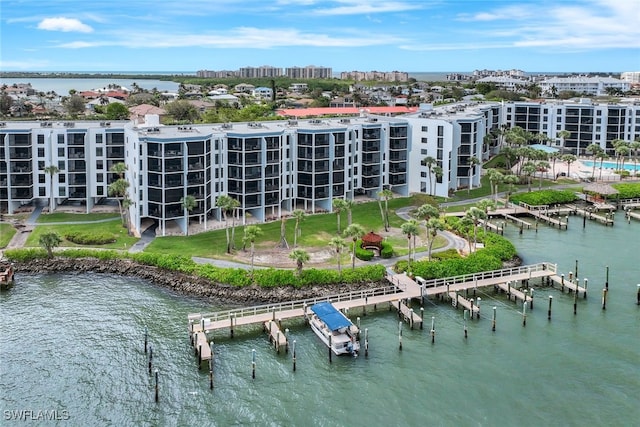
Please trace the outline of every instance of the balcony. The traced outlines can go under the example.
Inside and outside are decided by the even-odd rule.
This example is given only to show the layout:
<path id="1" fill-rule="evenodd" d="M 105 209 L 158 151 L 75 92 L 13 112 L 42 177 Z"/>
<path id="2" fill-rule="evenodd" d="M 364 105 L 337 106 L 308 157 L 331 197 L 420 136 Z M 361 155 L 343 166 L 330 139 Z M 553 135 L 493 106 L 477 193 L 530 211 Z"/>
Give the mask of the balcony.
<path id="1" fill-rule="evenodd" d="M 11 192 L 11 198 L 15 200 L 29 200 L 33 198 L 33 189 L 31 188 L 18 188 L 16 189 L 12 189 Z"/>

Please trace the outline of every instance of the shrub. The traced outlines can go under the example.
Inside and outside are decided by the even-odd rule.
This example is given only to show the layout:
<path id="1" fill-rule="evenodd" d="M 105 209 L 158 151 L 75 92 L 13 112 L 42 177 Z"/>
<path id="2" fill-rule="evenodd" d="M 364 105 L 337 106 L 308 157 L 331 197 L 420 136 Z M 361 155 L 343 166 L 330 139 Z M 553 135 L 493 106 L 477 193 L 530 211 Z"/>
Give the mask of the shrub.
<path id="1" fill-rule="evenodd" d="M 640 183 L 617 183 L 612 185 L 612 187 L 619 191 L 618 195 L 619 199 L 623 199 L 640 198 Z"/>
<path id="2" fill-rule="evenodd" d="M 570 203 L 574 201 L 578 198 L 574 192 L 570 190 L 541 190 L 527 193 L 519 193 L 511 196 L 510 200 L 516 204 L 522 202 L 532 206 L 549 205 L 561 204 L 566 203 Z"/>
<path id="3" fill-rule="evenodd" d="M 394 252 L 393 247 L 390 243 L 383 241 L 382 243 L 382 247 L 380 253 L 381 258 L 383 258 L 387 259 L 392 257 Z"/>
<path id="4" fill-rule="evenodd" d="M 5 256 L 12 261 L 21 262 L 25 262 L 41 258 L 45 258 L 49 255 L 46 250 L 41 248 L 35 249 L 8 249 L 4 251 Z"/>
<path id="5" fill-rule="evenodd" d="M 78 232 L 70 232 L 64 235 L 65 239 L 73 243 L 83 245 L 101 245 L 115 242 L 116 238 L 113 234 L 104 232 L 100 233 Z"/>
<path id="6" fill-rule="evenodd" d="M 432 260 L 441 260 L 454 259 L 458 259 L 462 258 L 461 256 L 456 249 L 449 249 L 447 250 L 433 253 L 432 256 Z"/>

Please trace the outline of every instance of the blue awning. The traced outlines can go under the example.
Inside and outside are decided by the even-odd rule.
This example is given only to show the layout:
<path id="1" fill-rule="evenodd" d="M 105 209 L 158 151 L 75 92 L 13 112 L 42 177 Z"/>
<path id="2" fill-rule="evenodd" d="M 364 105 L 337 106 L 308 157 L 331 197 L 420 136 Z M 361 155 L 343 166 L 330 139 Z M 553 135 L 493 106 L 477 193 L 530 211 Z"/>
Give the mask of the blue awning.
<path id="1" fill-rule="evenodd" d="M 318 316 L 318 318 L 324 322 L 330 330 L 334 331 L 343 328 L 351 326 L 352 323 L 330 303 L 326 302 L 321 302 L 314 305 L 309 309 Z"/>

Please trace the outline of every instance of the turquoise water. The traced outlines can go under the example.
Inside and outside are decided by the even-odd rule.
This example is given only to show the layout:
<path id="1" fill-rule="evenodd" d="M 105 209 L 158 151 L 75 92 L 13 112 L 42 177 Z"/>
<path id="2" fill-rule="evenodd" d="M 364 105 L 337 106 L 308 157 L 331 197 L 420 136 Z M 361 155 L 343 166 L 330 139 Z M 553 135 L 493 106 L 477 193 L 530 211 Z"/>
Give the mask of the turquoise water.
<path id="1" fill-rule="evenodd" d="M 536 290 L 534 309 L 528 312 L 526 328 L 522 326 L 521 307 L 488 290 L 481 293 L 484 318 L 468 322 L 469 338 L 464 339 L 462 314 L 447 303 L 428 301 L 425 306 L 427 325 L 435 316 L 436 340 L 432 345 L 427 329 L 410 331 L 404 324 L 402 352 L 398 348 L 398 319 L 383 306 L 365 316 L 351 311 L 351 317 L 361 316 L 361 323 L 370 333 L 370 357 L 336 358 L 329 365 L 327 349 L 300 320 L 285 323 L 297 343 L 297 370 L 293 373 L 291 354 L 275 354 L 259 328 L 240 329 L 232 340 L 223 331 L 215 336 L 215 389 L 210 391 L 206 369 L 198 371 L 186 329 L 188 313 L 223 308 L 208 301 L 181 296 L 136 279 L 105 275 L 18 275 L 16 286 L 0 295 L 0 398 L 2 425 L 12 425 L 5 411 L 67 411 L 69 419 L 46 423 L 23 422 L 16 425 L 210 426 L 247 425 L 299 426 L 384 426 L 388 425 L 463 426 L 632 426 L 639 420 L 640 307 L 636 305 L 636 284 L 640 282 L 639 252 L 640 222 L 618 221 L 613 228 L 589 222 L 583 230 L 581 220 L 571 216 L 568 232 L 544 227 L 519 234 L 515 226 L 505 229 L 527 264 L 542 261 L 557 262 L 562 273 L 575 269 L 575 260 L 579 259 L 579 277 L 589 277 L 589 298 L 578 300 L 577 315 L 573 315 L 573 296 L 548 288 Z M 154 365 L 160 372 L 159 404 L 154 402 L 154 378 L 149 375 L 143 341 L 145 325 L 154 349 Z M 607 264 L 610 272 L 607 310 L 600 308 Z M 251 377 L 251 350 L 257 350 L 256 380 Z M 497 306 L 497 331 L 491 332 L 491 309 Z M 553 295 L 552 320 L 547 321 L 547 300 Z"/>
<path id="2" fill-rule="evenodd" d="M 624 169 L 631 171 L 637 170 L 635 171 L 640 171 L 640 164 L 634 165 L 632 161 L 631 163 L 624 163 Z M 615 162 L 602 162 L 602 167 L 606 169 L 614 169 L 617 167 Z M 581 163 L 588 167 L 593 168 L 594 164 L 594 161 L 581 160 Z M 600 167 L 600 162 L 596 162 L 596 167 Z"/>

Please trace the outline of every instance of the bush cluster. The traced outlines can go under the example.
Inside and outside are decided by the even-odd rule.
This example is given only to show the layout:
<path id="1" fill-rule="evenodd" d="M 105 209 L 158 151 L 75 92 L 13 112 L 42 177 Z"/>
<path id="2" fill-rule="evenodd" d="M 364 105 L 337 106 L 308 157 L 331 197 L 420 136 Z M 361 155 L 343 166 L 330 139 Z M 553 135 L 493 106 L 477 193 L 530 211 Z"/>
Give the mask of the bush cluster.
<path id="1" fill-rule="evenodd" d="M 549 189 L 547 190 L 543 190 L 526 193 L 519 193 L 511 196 L 510 200 L 516 204 L 522 202 L 532 206 L 548 205 L 552 205 L 575 202 L 578 198 L 574 192 L 570 190 L 555 190 Z"/>
<path id="2" fill-rule="evenodd" d="M 640 183 L 616 183 L 611 186 L 616 189 L 619 193 L 618 194 L 618 199 L 625 199 L 640 198 Z"/>
<path id="3" fill-rule="evenodd" d="M 116 242 L 116 238 L 113 234 L 104 232 L 99 233 L 79 232 L 69 232 L 64 235 L 65 239 L 73 243 L 81 245 L 100 245 L 112 243 Z"/>
<path id="4" fill-rule="evenodd" d="M 123 259 L 127 258 L 144 265 L 152 266 L 171 271 L 176 271 L 204 278 L 212 282 L 238 287 L 250 286 L 255 283 L 261 287 L 291 286 L 300 287 L 314 285 L 349 284 L 354 283 L 377 282 L 384 279 L 386 272 L 385 267 L 378 264 L 369 266 L 359 267 L 354 270 L 346 269 L 340 273 L 336 270 L 309 269 L 303 270 L 301 276 L 297 275 L 295 270 L 273 269 L 256 269 L 252 272 L 243 268 L 223 268 L 208 264 L 198 264 L 189 258 L 180 256 L 146 253 L 142 252 L 132 254 L 109 250 L 73 249 L 56 252 L 57 256 L 76 258 L 97 258 L 103 260 Z M 5 255 L 12 261 L 24 262 L 47 257 L 47 252 L 43 249 L 14 249 L 5 251 Z"/>

